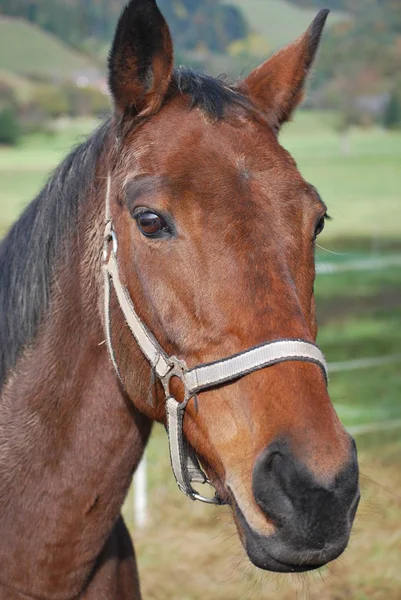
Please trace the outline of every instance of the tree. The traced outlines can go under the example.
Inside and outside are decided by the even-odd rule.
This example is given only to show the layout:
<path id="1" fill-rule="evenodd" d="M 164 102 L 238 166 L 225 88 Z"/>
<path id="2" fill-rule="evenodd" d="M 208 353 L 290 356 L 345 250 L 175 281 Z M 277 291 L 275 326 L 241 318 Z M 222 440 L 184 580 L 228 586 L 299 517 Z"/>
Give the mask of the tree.
<path id="1" fill-rule="evenodd" d="M 401 101 L 399 95 L 395 89 L 391 95 L 391 96 L 384 115 L 384 119 L 383 124 L 388 129 L 394 129 L 401 128 Z"/>
<path id="2" fill-rule="evenodd" d="M 20 132 L 18 120 L 17 110 L 12 104 L 7 104 L 0 108 L 0 144 L 12 145 L 16 145 L 18 141 Z"/>

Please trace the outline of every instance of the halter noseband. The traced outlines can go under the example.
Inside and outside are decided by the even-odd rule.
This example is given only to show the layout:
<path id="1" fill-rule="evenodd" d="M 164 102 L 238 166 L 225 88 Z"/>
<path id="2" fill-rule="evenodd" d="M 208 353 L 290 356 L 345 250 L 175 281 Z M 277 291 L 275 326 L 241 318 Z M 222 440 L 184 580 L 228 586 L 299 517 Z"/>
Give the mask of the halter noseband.
<path id="1" fill-rule="evenodd" d="M 201 364 L 189 370 L 184 361 L 166 354 L 152 334 L 136 313 L 131 297 L 120 279 L 117 255 L 118 247 L 117 236 L 113 228 L 110 213 L 110 201 L 111 179 L 109 174 L 107 182 L 106 207 L 106 223 L 104 235 L 103 264 L 105 293 L 105 318 L 106 340 L 111 359 L 118 376 L 121 379 L 112 344 L 110 316 L 110 301 L 111 285 L 113 284 L 120 308 L 134 338 L 163 386 L 166 400 L 167 428 L 172 469 L 178 485 L 182 492 L 193 500 L 198 500 L 211 504 L 223 504 L 216 492 L 215 498 L 208 498 L 201 495 L 192 487 L 191 482 L 211 483 L 201 468 L 195 453 L 183 435 L 183 420 L 188 402 L 199 392 L 215 386 L 227 383 L 255 371 L 286 361 L 299 361 L 315 363 L 321 368 L 327 382 L 328 377 L 326 361 L 320 349 L 311 342 L 293 339 L 279 340 L 265 343 L 242 352 L 214 362 Z M 184 400 L 180 403 L 171 395 L 170 382 L 173 377 L 179 377 L 184 387 Z"/>

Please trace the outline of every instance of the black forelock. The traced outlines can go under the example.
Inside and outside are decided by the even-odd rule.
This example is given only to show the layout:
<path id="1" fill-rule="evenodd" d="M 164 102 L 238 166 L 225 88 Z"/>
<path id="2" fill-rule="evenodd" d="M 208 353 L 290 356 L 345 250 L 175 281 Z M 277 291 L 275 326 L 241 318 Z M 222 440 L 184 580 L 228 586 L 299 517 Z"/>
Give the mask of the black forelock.
<path id="1" fill-rule="evenodd" d="M 223 119 L 226 107 L 232 105 L 237 105 L 248 107 L 250 104 L 246 97 L 240 92 L 236 84 L 227 80 L 225 77 L 221 76 L 217 78 L 205 75 L 184 67 L 180 67 L 174 70 L 172 83 L 178 93 L 189 96 L 193 107 L 199 107 L 209 115 L 217 119 Z"/>
<path id="2" fill-rule="evenodd" d="M 90 138 L 73 150 L 55 171 L 43 189 L 27 208 L 0 245 L 0 391 L 5 382 L 8 371 L 14 367 L 21 349 L 33 340 L 42 317 L 48 307 L 52 282 L 57 261 L 61 253 L 67 253 L 69 246 L 67 242 L 76 231 L 79 205 L 85 201 L 94 178 L 97 162 L 104 145 L 105 137 L 110 124 L 107 120 Z"/>

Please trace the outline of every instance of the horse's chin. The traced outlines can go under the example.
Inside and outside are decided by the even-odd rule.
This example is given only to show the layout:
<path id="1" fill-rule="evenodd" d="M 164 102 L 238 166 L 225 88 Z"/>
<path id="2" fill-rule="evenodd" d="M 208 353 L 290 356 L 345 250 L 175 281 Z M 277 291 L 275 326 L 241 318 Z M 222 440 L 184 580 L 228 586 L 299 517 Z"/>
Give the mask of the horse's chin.
<path id="1" fill-rule="evenodd" d="M 306 549 L 302 550 L 290 548 L 281 538 L 277 531 L 271 535 L 262 535 L 254 531 L 250 526 L 232 494 L 229 502 L 232 508 L 236 525 L 238 530 L 239 536 L 250 561 L 257 567 L 263 570 L 280 573 L 300 573 L 319 569 L 342 554 L 348 543 L 348 538 L 342 543 L 330 546 L 324 550 L 314 550 Z"/>

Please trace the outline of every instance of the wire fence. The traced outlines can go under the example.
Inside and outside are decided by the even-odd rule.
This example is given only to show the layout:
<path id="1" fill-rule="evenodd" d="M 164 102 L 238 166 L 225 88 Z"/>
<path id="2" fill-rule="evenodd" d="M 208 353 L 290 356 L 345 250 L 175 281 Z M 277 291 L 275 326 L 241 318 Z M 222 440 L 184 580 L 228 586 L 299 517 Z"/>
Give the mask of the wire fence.
<path id="1" fill-rule="evenodd" d="M 317 263 L 316 272 L 319 275 L 328 275 L 347 272 L 359 271 L 380 270 L 385 268 L 401 266 L 401 255 L 395 255 L 370 257 L 359 259 L 352 259 L 345 262 L 338 263 L 321 261 Z"/>

